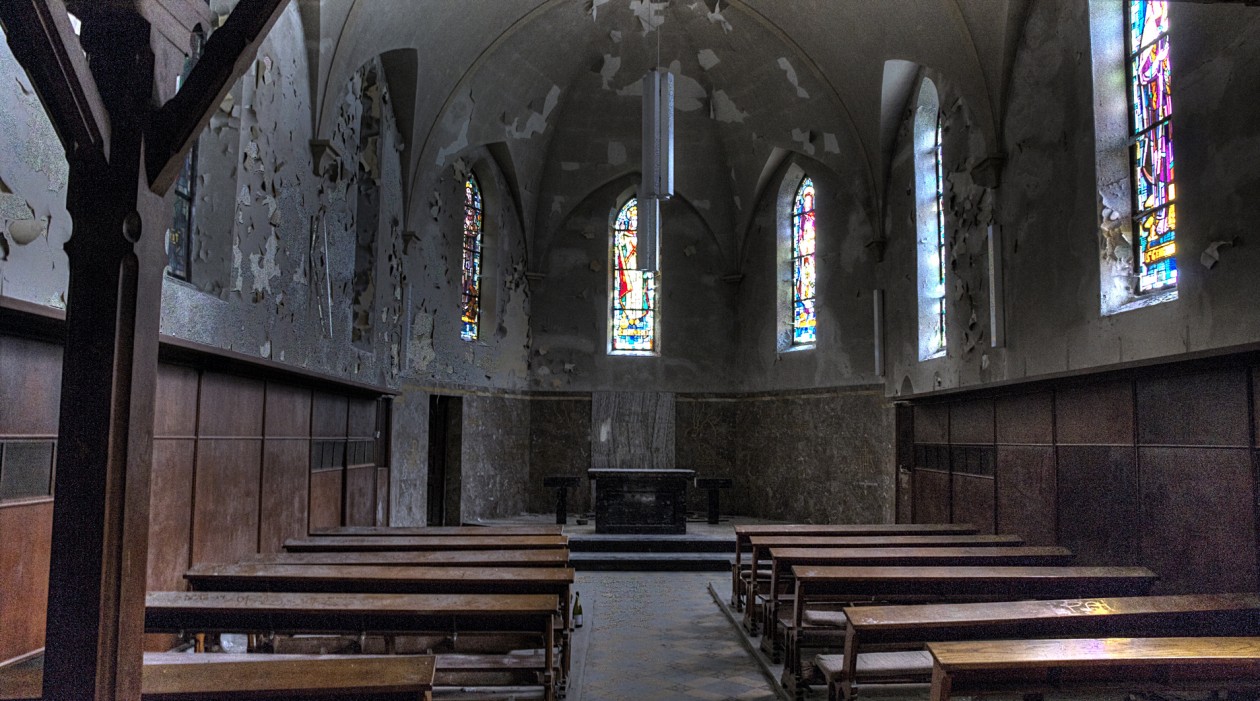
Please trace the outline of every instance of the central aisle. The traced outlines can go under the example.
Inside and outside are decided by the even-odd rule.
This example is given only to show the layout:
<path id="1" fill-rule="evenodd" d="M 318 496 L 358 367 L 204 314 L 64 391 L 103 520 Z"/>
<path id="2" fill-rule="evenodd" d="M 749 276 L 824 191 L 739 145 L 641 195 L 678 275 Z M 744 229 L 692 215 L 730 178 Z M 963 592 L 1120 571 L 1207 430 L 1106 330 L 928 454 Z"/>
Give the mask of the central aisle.
<path id="1" fill-rule="evenodd" d="M 778 698 L 707 589 L 711 581 L 720 595 L 729 595 L 729 577 L 709 572 L 579 572 L 575 589 L 580 593 L 586 623 L 575 635 L 574 681 L 567 701 L 660 701 L 699 699 L 707 701 L 738 700 L 772 701 Z"/>

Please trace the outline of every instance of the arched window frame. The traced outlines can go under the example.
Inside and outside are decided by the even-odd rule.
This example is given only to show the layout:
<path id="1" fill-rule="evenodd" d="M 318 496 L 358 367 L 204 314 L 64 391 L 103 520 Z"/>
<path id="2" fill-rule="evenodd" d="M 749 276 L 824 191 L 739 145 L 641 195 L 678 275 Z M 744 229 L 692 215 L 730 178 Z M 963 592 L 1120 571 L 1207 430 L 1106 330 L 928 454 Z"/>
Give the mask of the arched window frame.
<path id="1" fill-rule="evenodd" d="M 191 280 L 192 236 L 195 225 L 195 211 L 199 140 L 193 141 L 173 188 L 174 202 L 171 227 L 167 234 L 167 274 L 172 278 L 187 282 Z M 203 28 L 199 24 L 190 35 L 190 48 L 181 74 L 177 80 L 177 93 L 200 59 L 206 38 Z"/>
<path id="2" fill-rule="evenodd" d="M 643 356 L 659 355 L 659 271 L 645 272 L 637 269 L 638 201 L 637 196 L 631 196 L 619 207 L 613 211 L 610 224 L 609 329 L 608 351 L 610 355 Z"/>
<path id="3" fill-rule="evenodd" d="M 461 238 L 462 260 L 461 303 L 461 339 L 470 343 L 479 339 L 482 317 L 482 295 L 484 236 L 484 217 L 485 205 L 483 191 L 475 174 L 469 173 L 464 183 L 465 198 L 464 207 L 464 221 Z"/>
<path id="4" fill-rule="evenodd" d="M 1177 288 L 1176 247 L 1176 194 L 1174 171 L 1171 78 L 1169 9 L 1167 0 L 1126 0 L 1127 60 L 1132 137 L 1133 201 L 1133 227 L 1136 232 L 1137 295 L 1144 295 Z"/>
<path id="5" fill-rule="evenodd" d="M 795 349 L 815 348 L 817 341 L 817 287 L 818 281 L 817 258 L 817 191 L 814 181 L 808 174 L 801 178 L 794 194 L 789 224 L 791 241 L 790 266 L 792 279 L 790 300 L 792 320 L 791 347 Z"/>
<path id="6" fill-rule="evenodd" d="M 919 316 L 919 360 L 924 361 L 945 356 L 947 351 L 947 304 L 946 293 L 948 278 L 947 262 L 948 246 L 945 224 L 943 154 L 943 120 L 937 88 L 928 77 L 921 80 L 914 117 L 913 134 L 915 177 L 917 283 Z"/>
<path id="7" fill-rule="evenodd" d="M 1171 284 L 1159 289 L 1143 289 L 1143 257 L 1147 248 L 1139 233 L 1144 219 L 1139 182 L 1143 178 L 1139 158 L 1143 145 L 1138 137 L 1138 116 L 1133 67 L 1144 46 L 1134 46 L 1132 16 L 1135 0 L 1089 0 L 1090 30 L 1094 93 L 1095 167 L 1098 194 L 1099 311 L 1104 316 L 1125 312 L 1176 300 L 1179 294 L 1177 284 Z M 1149 208 L 1149 215 L 1164 212 L 1175 217 L 1174 196 L 1168 202 Z M 1165 131 L 1169 166 L 1172 154 L 1171 119 L 1160 119 L 1169 128 Z M 1164 7 L 1175 14 L 1174 5 L 1165 2 Z M 1168 218 L 1164 223 L 1175 224 L 1175 218 Z M 1175 243 L 1172 263 L 1175 267 Z"/>

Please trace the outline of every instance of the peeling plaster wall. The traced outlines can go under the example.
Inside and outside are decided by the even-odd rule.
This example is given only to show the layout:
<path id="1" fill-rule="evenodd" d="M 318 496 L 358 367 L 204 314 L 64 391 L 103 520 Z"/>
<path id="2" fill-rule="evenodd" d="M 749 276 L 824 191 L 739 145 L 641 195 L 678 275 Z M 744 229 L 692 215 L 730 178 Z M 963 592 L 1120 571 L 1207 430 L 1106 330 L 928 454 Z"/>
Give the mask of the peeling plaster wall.
<path id="1" fill-rule="evenodd" d="M 1105 317 L 1099 311 L 1099 256 L 1108 254 L 1100 230 L 1100 203 L 1094 166 L 1094 121 L 1089 10 L 1087 3 L 1034 3 L 1016 55 L 1004 135 L 1007 160 L 991 207 L 1002 234 L 1007 344 L 990 350 L 983 228 L 968 217 L 989 202 L 964 174 L 981 153 L 968 129 L 967 111 L 957 109 L 957 91 L 945 76 L 938 82 L 946 108 L 945 167 L 951 201 L 946 214 L 952 246 L 964 235 L 964 246 L 951 252 L 949 299 L 949 350 L 946 358 L 919 363 L 914 355 L 914 301 L 904 280 L 913 280 L 911 198 L 904 195 L 912 179 L 906 130 L 899 136 L 889 200 L 889 250 L 880 274 L 890 289 L 887 394 L 919 393 L 1098 368 L 1131 361 L 1166 358 L 1260 341 L 1258 309 L 1260 248 L 1249 245 L 1250 196 L 1260 184 L 1260 137 L 1255 128 L 1260 74 L 1251 69 L 1260 59 L 1260 11 L 1236 5 L 1172 4 L 1178 204 L 1178 300 Z M 973 309 L 978 313 L 975 335 L 984 333 L 972 351 L 963 336 Z M 1217 241 L 1221 260 L 1208 269 L 1201 256 Z"/>
<path id="2" fill-rule="evenodd" d="M 757 207 L 746 246 L 739 295 L 739 336 L 737 366 L 741 389 L 751 391 L 782 390 L 871 384 L 875 381 L 873 300 L 875 255 L 869 244 L 875 234 L 863 206 L 862 175 L 850 167 L 838 173 L 815 161 L 797 156 L 774 173 Z M 813 178 L 818 192 L 817 209 L 818 343 L 812 348 L 780 351 L 779 337 L 787 320 L 780 318 L 791 296 L 789 209 L 802 173 Z M 780 202 L 779 192 L 785 183 L 787 195 Z"/>
<path id="3" fill-rule="evenodd" d="M 661 273 L 659 283 L 659 356 L 609 356 L 610 220 L 622 194 L 633 184 L 626 179 L 605 187 L 580 204 L 561 229 L 548 256 L 545 279 L 533 283 L 532 319 L 534 340 L 531 367 L 532 386 L 537 390 L 558 391 L 702 391 L 732 387 L 738 382 L 731 369 L 730 357 L 736 336 L 735 287 L 721 279 L 724 273 L 715 239 L 693 209 L 677 197 L 661 207 L 668 234 L 663 237 Z"/>

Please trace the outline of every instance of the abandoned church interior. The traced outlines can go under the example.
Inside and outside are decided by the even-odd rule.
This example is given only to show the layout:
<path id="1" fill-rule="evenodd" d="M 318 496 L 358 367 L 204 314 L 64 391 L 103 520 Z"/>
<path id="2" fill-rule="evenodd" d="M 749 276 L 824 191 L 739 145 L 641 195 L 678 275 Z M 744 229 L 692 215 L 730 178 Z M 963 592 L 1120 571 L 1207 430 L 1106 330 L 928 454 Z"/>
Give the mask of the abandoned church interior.
<path id="1" fill-rule="evenodd" d="M 0 700 L 153 701 L 224 699 L 502 700 L 971 698 L 1256 698 L 1260 677 L 1260 234 L 1253 228 L 1260 174 L 1260 4 L 1245 0 L 0 0 Z"/>

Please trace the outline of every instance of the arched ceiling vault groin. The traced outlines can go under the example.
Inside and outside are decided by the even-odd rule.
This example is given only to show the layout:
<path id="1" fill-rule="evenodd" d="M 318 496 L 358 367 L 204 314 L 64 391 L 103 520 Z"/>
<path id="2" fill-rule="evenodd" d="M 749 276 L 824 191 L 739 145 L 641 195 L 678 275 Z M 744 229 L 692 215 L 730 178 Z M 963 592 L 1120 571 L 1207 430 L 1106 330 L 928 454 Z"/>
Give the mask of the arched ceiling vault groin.
<path id="1" fill-rule="evenodd" d="M 693 48 L 703 56 L 682 57 L 681 73 L 704 86 L 706 109 L 715 117 L 718 148 L 704 156 L 725 158 L 713 172 L 729 172 L 731 184 L 711 209 L 732 212 L 730 223 L 705 213 L 712 229 L 729 232 L 721 245 L 730 261 L 740 260 L 767 159 L 778 148 L 826 160 L 864 191 L 871 221 L 879 222 L 886 168 L 881 139 L 885 61 L 895 59 L 921 64 L 949 77 L 969 109 L 992 155 L 1000 151 L 1000 111 L 1027 0 L 720 0 L 672 0 L 494 0 L 490 3 L 449 0 L 319 0 L 320 86 L 316 119 L 321 136 L 329 131 L 341 87 L 364 61 L 388 51 L 413 51 L 418 80 L 413 114 L 400 116 L 400 123 L 413 125 L 408 136 L 409 214 L 423 210 L 426 189 L 448 150 L 504 141 L 514 153 L 534 267 L 545 253 L 549 208 L 567 209 L 590 192 L 570 192 L 554 180 L 566 148 L 554 142 L 557 125 L 580 123 L 571 113 L 591 105 L 593 90 L 606 89 L 610 57 L 620 64 L 612 88 L 623 91 L 642 66 L 629 59 L 654 37 L 658 18 L 664 43 Z M 621 166 L 631 169 L 638 157 L 636 139 Z M 617 175 L 602 171 L 587 187 Z M 625 110 L 634 110 L 638 99 L 625 102 Z M 687 194 L 703 203 L 704 193 Z"/>

